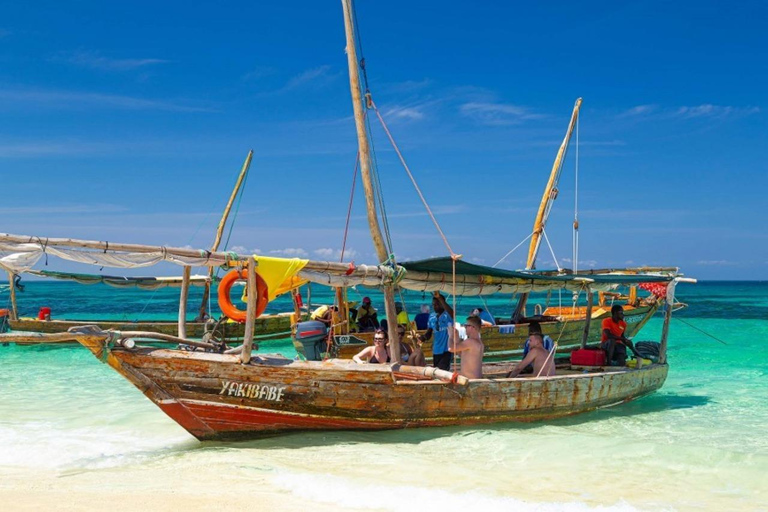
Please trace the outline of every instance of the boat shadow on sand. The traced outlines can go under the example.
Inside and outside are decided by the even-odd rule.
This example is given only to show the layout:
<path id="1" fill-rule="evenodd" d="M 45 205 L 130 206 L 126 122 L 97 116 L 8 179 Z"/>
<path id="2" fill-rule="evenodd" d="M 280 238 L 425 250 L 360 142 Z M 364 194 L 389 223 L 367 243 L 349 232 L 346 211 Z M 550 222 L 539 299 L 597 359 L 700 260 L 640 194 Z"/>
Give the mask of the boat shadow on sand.
<path id="1" fill-rule="evenodd" d="M 275 449 L 299 449 L 309 447 L 375 443 L 380 444 L 417 444 L 445 437 L 479 434 L 484 435 L 509 431 L 526 431 L 549 427 L 567 427 L 610 420 L 623 417 L 631 417 L 679 409 L 687 409 L 705 406 L 713 402 L 709 397 L 702 395 L 674 394 L 661 394 L 657 393 L 619 406 L 602 408 L 591 412 L 544 422 L 523 423 L 513 422 L 486 425 L 420 428 L 378 431 L 299 432 L 249 441 L 207 441 L 199 444 L 196 449 L 237 448 L 252 448 L 264 450 Z"/>

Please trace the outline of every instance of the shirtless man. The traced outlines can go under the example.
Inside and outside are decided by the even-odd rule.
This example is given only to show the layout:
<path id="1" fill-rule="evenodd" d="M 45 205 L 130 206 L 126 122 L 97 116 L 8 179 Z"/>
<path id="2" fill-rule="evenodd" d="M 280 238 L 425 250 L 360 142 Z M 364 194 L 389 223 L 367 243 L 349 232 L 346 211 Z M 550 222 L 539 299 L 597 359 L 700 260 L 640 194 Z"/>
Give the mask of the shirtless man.
<path id="1" fill-rule="evenodd" d="M 507 374 L 507 378 L 512 378 L 517 377 L 522 370 L 526 368 L 529 364 L 533 364 L 533 376 L 551 376 L 555 375 L 554 357 L 549 355 L 551 354 L 543 348 L 543 342 L 542 333 L 530 333 L 529 339 L 530 341 L 530 349 L 528 353 L 521 362 L 516 365 L 514 369 Z"/>
<path id="2" fill-rule="evenodd" d="M 471 316 L 467 318 L 465 325 L 467 336 L 465 340 L 457 341 L 454 346 L 454 339 L 458 338 L 458 333 L 454 327 L 449 330 L 448 350 L 453 353 L 460 354 L 461 361 L 460 374 L 470 379 L 477 379 L 482 378 L 482 363 L 484 351 L 484 346 L 481 340 L 481 332 L 480 334 L 481 321 L 479 317 Z"/>

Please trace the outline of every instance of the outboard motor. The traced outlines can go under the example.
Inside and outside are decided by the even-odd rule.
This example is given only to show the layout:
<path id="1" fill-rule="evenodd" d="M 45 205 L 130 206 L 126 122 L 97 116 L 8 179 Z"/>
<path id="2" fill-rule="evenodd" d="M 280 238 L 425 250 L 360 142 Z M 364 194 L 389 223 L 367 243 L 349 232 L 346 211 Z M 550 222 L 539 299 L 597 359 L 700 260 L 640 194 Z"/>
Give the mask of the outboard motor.
<path id="1" fill-rule="evenodd" d="M 328 331 L 328 327 L 322 322 L 315 320 L 311 320 L 298 323 L 296 329 L 295 337 L 303 346 L 305 356 L 307 360 L 316 361 L 322 360 L 322 353 L 326 351 L 326 342 Z"/>

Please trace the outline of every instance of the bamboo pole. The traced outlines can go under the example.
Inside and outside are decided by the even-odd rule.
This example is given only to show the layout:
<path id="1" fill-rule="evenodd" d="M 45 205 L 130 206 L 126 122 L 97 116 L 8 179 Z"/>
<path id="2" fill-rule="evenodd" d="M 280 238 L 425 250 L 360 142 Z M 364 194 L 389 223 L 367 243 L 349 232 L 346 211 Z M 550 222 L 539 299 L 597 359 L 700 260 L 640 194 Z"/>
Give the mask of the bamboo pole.
<path id="1" fill-rule="evenodd" d="M 178 321 L 178 336 L 181 338 L 186 338 L 186 321 L 187 303 L 191 272 L 191 266 L 184 266 L 183 268 L 181 289 L 180 294 L 179 312 Z"/>
<path id="2" fill-rule="evenodd" d="M 342 0 L 345 27 L 347 59 L 348 63 L 351 93 L 358 140 L 361 177 L 365 195 L 369 228 L 378 259 L 382 263 L 389 260 L 389 254 L 386 248 L 381 232 L 374 197 L 374 193 L 370 165 L 370 150 L 366 130 L 358 69 L 358 61 L 354 37 L 354 30 L 351 9 L 351 0 Z M 394 301 L 394 291 L 391 285 L 383 288 L 385 310 L 388 323 L 388 332 L 392 357 L 394 361 L 400 362 L 400 348 L 397 335 L 397 316 Z"/>
<path id="3" fill-rule="evenodd" d="M 220 244 L 225 226 L 232 207 L 237 195 L 251 164 L 253 154 L 253 150 L 250 150 L 242 167 L 234 188 L 231 194 L 228 202 L 225 208 L 221 219 L 218 225 L 214 241 L 211 247 L 211 251 L 217 251 Z M 210 289 L 213 282 L 214 267 L 209 267 L 208 273 L 210 280 L 205 286 L 203 292 L 203 296 L 199 310 L 198 319 L 204 319 L 210 294 Z"/>
<path id="4" fill-rule="evenodd" d="M 8 271 L 9 283 L 10 287 L 9 290 L 11 303 L 10 320 L 14 321 L 18 319 L 18 314 L 16 297 L 15 284 L 15 273 Z"/>
<path id="5" fill-rule="evenodd" d="M 256 262 L 252 260 L 247 263 L 247 310 L 244 337 L 243 338 L 243 349 L 241 353 L 241 363 L 246 364 L 250 363 L 253 343 L 255 320 L 257 298 L 256 275 Z"/>
<path id="6" fill-rule="evenodd" d="M 38 244 L 42 247 L 66 247 L 118 252 L 149 253 L 163 252 L 169 255 L 190 258 L 207 258 L 207 266 L 217 266 L 234 261 L 247 260 L 248 256 L 240 256 L 229 253 L 173 247 L 107 242 L 65 238 L 47 238 L 8 234 L 0 234 L 0 241 L 22 244 Z"/>
<path id="7" fill-rule="evenodd" d="M 534 269 L 537 256 L 541 242 L 541 238 L 553 203 L 557 196 L 557 187 L 563 162 L 573 130 L 574 130 L 583 98 L 578 98 L 575 103 L 571 118 L 564 138 L 558 150 L 535 220 L 527 258 L 526 269 Z M 529 294 L 525 293 L 520 296 L 519 301 L 512 318 L 520 318 L 525 316 L 525 308 Z"/>
<path id="8" fill-rule="evenodd" d="M 581 346 L 582 349 L 586 347 L 587 341 L 589 337 L 590 325 L 591 325 L 592 311 L 594 295 L 591 288 L 587 287 L 587 301 L 585 324 L 582 337 Z"/>

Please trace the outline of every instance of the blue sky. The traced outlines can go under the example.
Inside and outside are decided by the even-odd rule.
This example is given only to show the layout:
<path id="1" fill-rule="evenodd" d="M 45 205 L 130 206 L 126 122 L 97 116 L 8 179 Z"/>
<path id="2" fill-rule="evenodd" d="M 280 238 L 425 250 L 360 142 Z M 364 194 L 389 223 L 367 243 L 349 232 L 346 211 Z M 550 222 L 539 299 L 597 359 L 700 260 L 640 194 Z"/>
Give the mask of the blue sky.
<path id="1" fill-rule="evenodd" d="M 372 93 L 455 250 L 474 262 L 492 264 L 528 235 L 549 171 L 576 97 L 584 97 L 579 138 L 580 266 L 679 265 L 687 274 L 705 279 L 768 279 L 768 214 L 765 206 L 768 67 L 767 6 L 759 2 L 527 3 L 499 2 L 358 2 L 357 10 Z M 269 254 L 333 259 L 340 247 L 357 145 L 349 95 L 340 1 L 143 3 L 83 2 L 3 3 L 0 31 L 0 170 L 4 192 L 0 210 L 4 232 L 199 247 L 210 245 L 219 215 L 249 148 L 256 152 L 230 247 Z M 374 126 L 374 141 L 396 252 L 402 260 L 447 254 L 381 130 Z M 560 265 L 570 267 L 575 155 L 572 143 L 548 232 Z M 356 262 L 375 261 L 363 211 L 362 190 L 357 189 L 349 242 Z M 512 254 L 506 267 L 523 267 L 525 247 Z M 554 267 L 550 253 L 543 248 L 539 267 Z"/>

